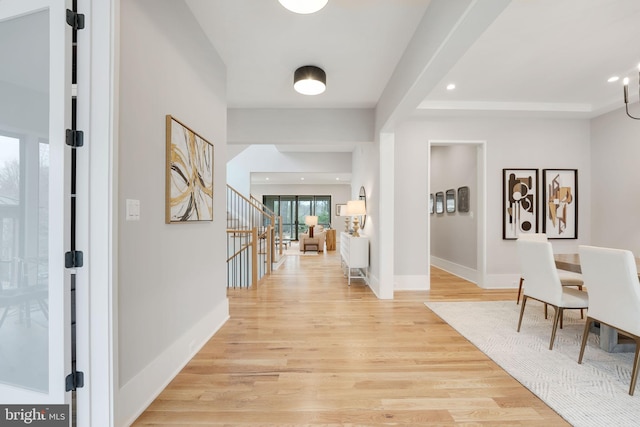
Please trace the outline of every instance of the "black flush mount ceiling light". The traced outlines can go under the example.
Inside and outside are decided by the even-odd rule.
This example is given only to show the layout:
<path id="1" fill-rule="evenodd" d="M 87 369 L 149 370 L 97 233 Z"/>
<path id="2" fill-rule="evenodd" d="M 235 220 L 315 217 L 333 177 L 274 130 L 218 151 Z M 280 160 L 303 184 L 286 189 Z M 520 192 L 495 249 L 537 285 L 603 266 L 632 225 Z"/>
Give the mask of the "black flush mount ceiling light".
<path id="1" fill-rule="evenodd" d="M 320 10 L 327 4 L 328 0 L 279 0 L 282 6 L 291 11 L 300 14 L 307 14 L 314 13 Z"/>
<path id="2" fill-rule="evenodd" d="M 315 66 L 307 65 L 308 66 L 303 66 L 297 69 L 294 74 L 294 89 L 298 92 L 305 95 L 317 95 L 323 93 L 326 88 L 326 72 L 320 68 Z"/>

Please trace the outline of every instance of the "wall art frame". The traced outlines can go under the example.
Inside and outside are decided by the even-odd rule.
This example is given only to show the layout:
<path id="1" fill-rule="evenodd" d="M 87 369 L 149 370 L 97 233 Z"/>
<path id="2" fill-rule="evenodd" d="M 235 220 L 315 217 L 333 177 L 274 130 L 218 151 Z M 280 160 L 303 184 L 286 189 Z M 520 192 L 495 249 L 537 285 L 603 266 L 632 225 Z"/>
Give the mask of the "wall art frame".
<path id="1" fill-rule="evenodd" d="M 542 174 L 543 201 L 542 208 L 544 212 L 542 226 L 543 231 L 549 239 L 578 239 L 578 169 L 543 169 Z"/>
<path id="2" fill-rule="evenodd" d="M 470 191 L 468 186 L 462 186 L 457 189 L 458 203 L 458 212 L 464 213 L 469 212 L 470 208 Z"/>
<path id="3" fill-rule="evenodd" d="M 456 193 L 454 189 L 449 189 L 445 191 L 446 211 L 448 213 L 454 213 L 456 210 Z"/>
<path id="4" fill-rule="evenodd" d="M 435 195 L 435 210 L 436 214 L 440 214 L 444 213 L 444 192 L 437 192 Z"/>
<path id="5" fill-rule="evenodd" d="M 539 198 L 538 179 L 538 169 L 527 169 L 509 168 L 503 170 L 503 209 L 502 213 L 503 221 L 503 239 L 517 239 L 519 234 L 528 233 L 538 233 L 538 202 Z"/>
<path id="6" fill-rule="evenodd" d="M 213 187 L 214 165 L 214 145 L 208 141 L 179 120 L 170 115 L 166 115 L 166 171 L 165 200 L 165 220 L 166 224 L 175 223 L 185 223 L 203 221 L 213 221 Z"/>

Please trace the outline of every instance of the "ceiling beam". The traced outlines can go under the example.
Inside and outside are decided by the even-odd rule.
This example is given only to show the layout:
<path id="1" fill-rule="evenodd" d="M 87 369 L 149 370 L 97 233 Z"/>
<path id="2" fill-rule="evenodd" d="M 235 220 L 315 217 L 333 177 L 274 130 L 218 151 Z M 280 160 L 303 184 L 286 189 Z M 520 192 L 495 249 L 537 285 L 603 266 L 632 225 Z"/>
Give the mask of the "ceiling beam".
<path id="1" fill-rule="evenodd" d="M 392 131 L 398 121 L 410 116 L 430 92 L 478 38 L 505 9 L 512 0 L 433 0 L 426 11 L 414 35 L 401 58 L 378 103 L 376 110 L 376 132 Z"/>

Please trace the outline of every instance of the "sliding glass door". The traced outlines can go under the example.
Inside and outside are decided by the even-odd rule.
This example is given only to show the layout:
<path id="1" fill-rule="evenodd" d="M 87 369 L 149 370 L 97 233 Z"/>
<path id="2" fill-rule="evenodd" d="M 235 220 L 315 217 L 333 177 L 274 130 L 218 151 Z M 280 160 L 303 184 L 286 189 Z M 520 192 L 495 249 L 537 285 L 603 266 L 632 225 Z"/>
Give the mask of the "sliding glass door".
<path id="1" fill-rule="evenodd" d="M 288 237 L 293 240 L 298 240 L 298 235 L 307 231 L 307 227 L 305 223 L 305 217 L 309 215 L 314 215 L 318 216 L 318 224 L 326 227 L 330 227 L 331 209 L 331 196 L 301 196 L 279 195 L 271 195 L 267 196 L 263 196 L 263 203 L 277 214 L 282 217 L 283 236 Z"/>

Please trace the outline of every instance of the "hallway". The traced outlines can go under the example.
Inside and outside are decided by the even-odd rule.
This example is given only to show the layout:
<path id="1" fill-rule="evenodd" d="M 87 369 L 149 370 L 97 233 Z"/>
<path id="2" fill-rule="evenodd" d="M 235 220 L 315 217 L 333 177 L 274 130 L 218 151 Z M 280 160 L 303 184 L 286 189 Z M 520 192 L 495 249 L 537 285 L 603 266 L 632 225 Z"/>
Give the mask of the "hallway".
<path id="1" fill-rule="evenodd" d="M 339 267 L 339 253 L 332 251 L 316 256 L 288 256 L 282 266 L 255 289 L 229 289 L 230 319 L 137 420 L 135 426 L 248 425 L 272 426 L 295 425 L 497 425 L 568 425 L 565 421 L 424 306 L 426 300 L 515 300 L 515 290 L 485 290 L 440 270 L 432 269 L 432 290 L 428 292 L 397 292 L 393 301 L 378 300 L 361 280 L 353 280 L 350 288 Z"/>

